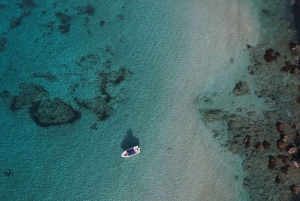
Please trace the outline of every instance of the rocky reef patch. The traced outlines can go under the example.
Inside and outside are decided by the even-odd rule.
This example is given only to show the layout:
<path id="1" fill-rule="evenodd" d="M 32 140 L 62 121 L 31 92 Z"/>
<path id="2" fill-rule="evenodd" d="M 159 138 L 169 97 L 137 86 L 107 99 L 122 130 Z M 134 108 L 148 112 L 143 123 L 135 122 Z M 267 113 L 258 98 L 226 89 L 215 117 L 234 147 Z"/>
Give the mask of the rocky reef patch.
<path id="1" fill-rule="evenodd" d="M 13 96 L 10 107 L 11 110 L 14 111 L 25 108 L 29 108 L 33 106 L 34 102 L 36 102 L 41 100 L 44 98 L 48 98 L 50 94 L 49 93 L 49 92 L 45 90 L 45 88 L 39 85 L 35 85 L 32 83 L 23 83 L 19 85 L 20 92 L 17 96 Z"/>
<path id="2" fill-rule="evenodd" d="M 243 81 L 238 82 L 233 90 L 233 95 L 238 96 L 248 94 L 254 95 L 259 99 L 263 99 L 266 106 L 264 110 L 258 112 L 254 110 L 251 105 L 256 103 L 249 103 L 249 107 L 243 108 L 239 108 L 235 111 L 227 111 L 220 108 L 200 108 L 201 119 L 208 127 L 213 128 L 214 137 L 225 147 L 226 147 L 233 153 L 244 157 L 243 168 L 248 172 L 249 176 L 244 179 L 244 188 L 250 191 L 252 200 L 290 200 L 300 196 L 296 189 L 291 190 L 291 185 L 299 185 L 300 177 L 300 152 L 298 151 L 300 146 L 300 94 L 299 86 L 300 75 L 295 68 L 299 68 L 299 59 L 300 51 L 292 47 L 288 41 L 281 45 L 277 53 L 265 44 L 260 44 L 255 47 L 251 47 L 250 58 L 254 65 L 248 67 L 249 73 L 256 88 L 250 90 L 249 85 Z M 203 104 L 208 105 L 214 102 L 213 96 L 208 102 L 206 97 L 202 97 Z M 274 56 L 277 55 L 276 59 L 270 60 L 270 55 Z M 282 70 L 283 66 L 289 68 L 289 70 Z"/>
<path id="3" fill-rule="evenodd" d="M 114 110 L 113 107 L 109 105 L 108 101 L 101 97 L 95 97 L 95 98 L 87 100 L 80 100 L 77 98 L 74 99 L 75 103 L 80 107 L 85 109 L 97 115 L 98 119 L 101 121 L 103 121 L 107 119 L 112 115 L 114 114 Z"/>
<path id="4" fill-rule="evenodd" d="M 30 116 L 38 126 L 46 127 L 58 125 L 68 123 L 73 123 L 79 119 L 81 118 L 81 114 L 79 111 L 75 110 L 68 104 L 64 102 L 59 98 L 55 98 L 53 101 L 49 99 L 41 100 L 37 102 L 34 102 L 32 106 L 29 109 Z"/>
<path id="5" fill-rule="evenodd" d="M 239 155 L 244 159 L 242 164 L 243 168 L 248 174 L 243 180 L 243 185 L 245 189 L 249 191 L 251 200 L 299 200 L 300 194 L 298 189 L 300 178 L 300 88 L 299 82 L 300 78 L 299 70 L 300 64 L 300 54 L 299 45 L 297 41 L 297 35 L 293 34 L 293 28 L 288 21 L 286 16 L 282 17 L 274 15 L 268 9 L 261 12 L 266 19 L 264 23 L 279 21 L 282 25 L 271 31 L 279 38 L 273 43 L 269 42 L 270 38 L 266 36 L 263 41 L 255 46 L 247 44 L 244 51 L 249 51 L 249 59 L 253 64 L 247 67 L 249 74 L 244 76 L 245 80 L 242 79 L 233 86 L 233 93 L 230 93 L 228 99 L 233 100 L 241 98 L 246 95 L 258 101 L 245 103 L 246 106 L 238 108 L 234 111 L 229 111 L 215 104 L 217 95 L 210 96 L 204 95 L 198 98 L 200 102 L 199 112 L 202 120 L 207 127 L 211 129 L 215 139 L 224 147 L 228 148 L 232 153 Z M 278 5 L 272 4 L 273 10 Z M 263 103 L 263 106 L 252 107 Z"/>

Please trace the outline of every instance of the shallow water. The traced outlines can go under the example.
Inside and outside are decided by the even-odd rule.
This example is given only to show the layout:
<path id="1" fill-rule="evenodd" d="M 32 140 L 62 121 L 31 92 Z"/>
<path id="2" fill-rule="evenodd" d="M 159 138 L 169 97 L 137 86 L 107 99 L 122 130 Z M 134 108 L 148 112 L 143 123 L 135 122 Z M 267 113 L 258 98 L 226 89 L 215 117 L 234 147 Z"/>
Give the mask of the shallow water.
<path id="1" fill-rule="evenodd" d="M 4 200 L 249 200 L 248 192 L 242 187 L 243 178 L 248 174 L 242 170 L 242 158 L 234 155 L 213 138 L 212 130 L 204 125 L 199 116 L 199 107 L 203 109 L 206 105 L 201 105 L 203 97 L 216 97 L 213 104 L 229 112 L 245 106 L 252 97 L 245 97 L 238 100 L 227 98 L 234 86 L 247 71 L 246 67 L 250 64 L 246 44 L 256 45 L 261 35 L 259 22 L 257 16 L 260 5 L 234 0 L 224 2 L 200 1 L 153 1 L 141 2 L 116 0 L 111 2 L 97 1 L 67 1 L 30 4 L 20 5 L 19 1 L 3 3 L 0 13 L 6 19 L 0 29 L 7 41 L 1 54 L 1 89 L 9 91 L 12 96 L 17 96 L 21 90 L 18 85 L 25 82 L 43 86 L 49 93 L 50 100 L 58 97 L 82 113 L 81 119 L 72 124 L 64 124 L 45 128 L 37 126 L 31 118 L 26 107 L 16 111 L 10 111 L 11 97 L 1 97 L 1 112 L 0 165 L 3 172 L 11 170 L 14 175 L 0 177 L 0 193 Z M 119 71 L 120 67 L 125 67 L 128 73 L 119 84 L 111 83 L 106 85 L 106 92 L 113 98 L 109 103 L 114 109 L 114 114 L 104 121 L 100 121 L 95 113 L 75 103 L 73 99 L 88 100 L 98 96 L 104 96 L 100 89 L 103 84 L 101 73 L 108 77 Z M 121 151 L 132 144 L 139 143 L 141 150 L 140 154 L 129 159 L 120 158 Z M 80 13 L 80 8 L 89 4 L 93 6 L 94 14 Z M 23 17 L 20 26 L 12 27 L 12 21 L 29 12 L 28 16 Z M 60 31 L 59 26 L 69 24 L 71 29 L 65 34 Z M 56 12 L 61 12 L 72 19 L 60 19 Z M 258 102 L 257 111 L 262 106 Z"/>

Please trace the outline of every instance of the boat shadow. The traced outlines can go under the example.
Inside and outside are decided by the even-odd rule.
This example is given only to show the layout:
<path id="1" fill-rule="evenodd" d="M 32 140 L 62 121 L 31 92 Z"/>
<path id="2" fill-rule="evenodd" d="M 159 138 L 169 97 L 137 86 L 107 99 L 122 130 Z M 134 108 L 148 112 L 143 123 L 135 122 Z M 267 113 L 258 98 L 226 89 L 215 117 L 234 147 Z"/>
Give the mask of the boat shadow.
<path id="1" fill-rule="evenodd" d="M 132 129 L 128 129 L 126 132 L 126 136 L 124 138 L 121 143 L 121 147 L 123 150 L 127 150 L 129 148 L 133 147 L 137 145 L 139 146 L 139 138 L 138 138 L 134 136 L 133 137 L 133 133 Z"/>

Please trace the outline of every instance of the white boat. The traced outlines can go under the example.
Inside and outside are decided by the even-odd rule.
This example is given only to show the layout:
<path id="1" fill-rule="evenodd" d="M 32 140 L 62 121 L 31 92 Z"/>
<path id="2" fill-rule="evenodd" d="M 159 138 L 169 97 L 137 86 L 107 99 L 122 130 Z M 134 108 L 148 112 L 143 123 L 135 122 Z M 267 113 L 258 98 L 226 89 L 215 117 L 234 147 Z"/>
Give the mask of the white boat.
<path id="1" fill-rule="evenodd" d="M 133 146 L 135 147 L 132 147 L 126 150 L 122 153 L 121 157 L 127 158 L 135 155 L 140 153 L 140 148 L 137 146 Z"/>

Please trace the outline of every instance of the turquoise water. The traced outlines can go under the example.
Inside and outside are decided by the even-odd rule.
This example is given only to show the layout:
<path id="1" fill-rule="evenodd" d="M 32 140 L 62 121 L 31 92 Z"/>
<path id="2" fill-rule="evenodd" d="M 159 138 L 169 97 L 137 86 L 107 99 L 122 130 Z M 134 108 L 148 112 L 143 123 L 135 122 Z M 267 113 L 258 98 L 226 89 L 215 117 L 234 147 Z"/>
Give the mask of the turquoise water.
<path id="1" fill-rule="evenodd" d="M 1 112 L 0 165 L 2 172 L 12 171 L 13 175 L 0 175 L 0 188 L 1 200 L 214 200 L 248 200 L 248 195 L 242 185 L 242 179 L 246 174 L 242 169 L 241 158 L 233 155 L 213 139 L 211 131 L 205 127 L 199 118 L 197 101 L 201 95 L 219 93 L 219 102 L 227 110 L 233 109 L 231 102 L 223 101 L 241 75 L 247 71 L 248 53 L 243 50 L 247 43 L 255 45 L 260 36 L 259 25 L 254 14 L 259 6 L 242 1 L 232 0 L 227 2 L 195 1 L 127 1 L 115 0 L 110 2 L 102 1 L 80 1 L 34 2 L 25 1 L 2 1 L 0 11 L 5 21 L 0 27 L 2 35 L 1 70 L 1 89 L 9 91 L 10 96 L 1 95 Z M 20 95 L 22 83 L 31 83 L 42 86 L 49 94 L 39 100 L 59 98 L 81 113 L 81 118 L 75 122 L 47 127 L 39 127 L 30 117 L 28 106 L 15 111 L 11 111 L 11 97 Z M 92 109 L 76 103 L 75 99 L 88 102 L 96 97 L 107 97 L 108 93 L 112 99 L 108 103 L 114 110 L 103 122 L 96 112 L 102 104 L 94 105 Z M 141 153 L 129 159 L 120 158 L 123 149 L 137 143 L 141 146 Z M 115 81 L 120 68 L 125 68 L 124 80 Z M 235 107 L 242 106 L 244 101 L 240 101 Z M 109 82 L 103 85 L 105 78 Z M 100 90 L 105 85 L 105 92 Z"/>

